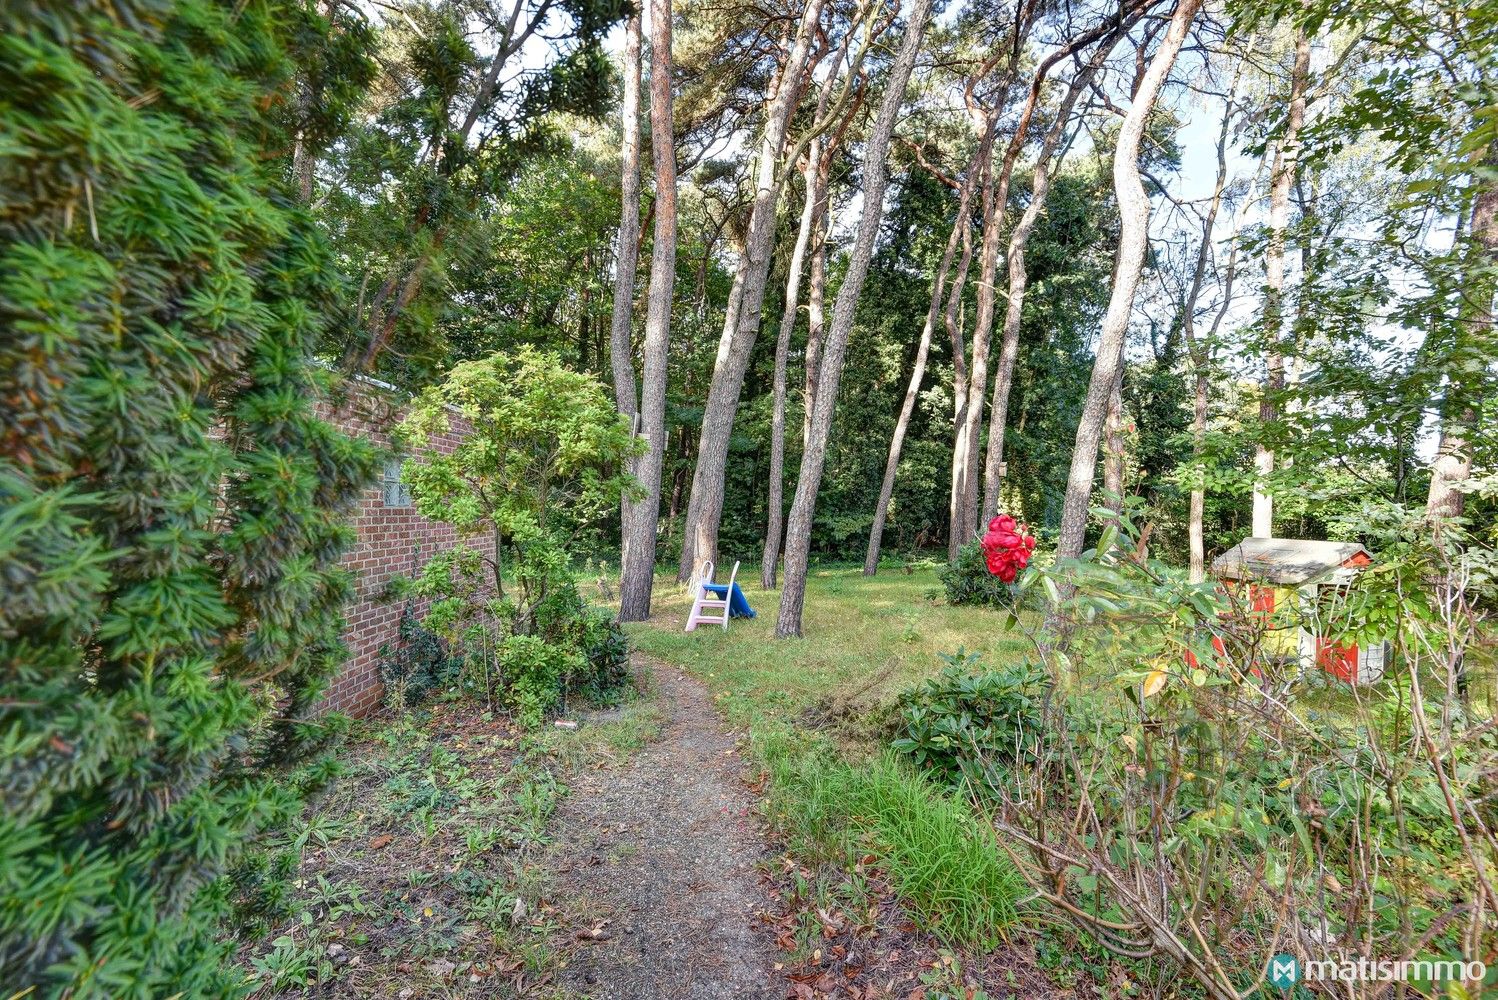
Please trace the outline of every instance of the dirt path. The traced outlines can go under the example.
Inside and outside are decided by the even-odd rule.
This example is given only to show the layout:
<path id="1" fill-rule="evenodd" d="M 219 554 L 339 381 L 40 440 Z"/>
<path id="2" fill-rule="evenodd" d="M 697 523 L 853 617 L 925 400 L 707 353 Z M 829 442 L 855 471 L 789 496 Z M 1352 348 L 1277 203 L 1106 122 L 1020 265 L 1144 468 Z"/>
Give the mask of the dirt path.
<path id="1" fill-rule="evenodd" d="M 669 665 L 649 662 L 653 685 L 669 716 L 659 739 L 636 754 L 623 770 L 589 771 L 575 780 L 558 816 L 556 866 L 558 903 L 573 920 L 575 933 L 585 935 L 573 949 L 562 978 L 569 988 L 598 1000 L 716 1000 L 720 998 L 780 998 L 786 991 L 772 970 L 775 949 L 767 933 L 756 926 L 755 913 L 768 906 L 754 867 L 767 851 L 752 814 L 753 800 L 740 780 L 736 737 L 726 734 L 704 686 Z M 585 937 L 593 928 L 601 928 L 600 941 Z"/>

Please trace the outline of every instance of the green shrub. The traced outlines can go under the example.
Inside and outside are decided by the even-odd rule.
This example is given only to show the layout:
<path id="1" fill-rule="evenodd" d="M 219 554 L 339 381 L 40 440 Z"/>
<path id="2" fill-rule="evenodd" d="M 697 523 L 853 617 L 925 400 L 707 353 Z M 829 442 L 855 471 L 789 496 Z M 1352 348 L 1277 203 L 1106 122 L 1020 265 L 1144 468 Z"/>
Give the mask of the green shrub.
<path id="1" fill-rule="evenodd" d="M 353 578 L 337 564 L 351 536 L 345 517 L 375 468 L 373 452 L 313 417 L 326 375 L 310 359 L 338 296 L 327 252 L 278 179 L 293 141 L 272 110 L 289 106 L 284 39 L 308 26 L 303 6 L 263 0 L 235 3 L 82 0 L 0 5 L 0 397 L 0 818 L 0 992 L 40 997 L 216 997 L 241 995 L 240 974 L 226 971 L 222 923 L 234 903 L 271 908 L 284 865 L 252 856 L 265 834 L 301 813 L 304 794 L 332 774 L 326 744 L 342 727 L 317 707 L 346 652 L 338 637 Z M 244 861 L 243 879 L 224 877 Z"/>
<path id="2" fill-rule="evenodd" d="M 437 634 L 424 626 L 409 606 L 402 613 L 397 632 L 397 642 L 381 646 L 379 672 L 387 703 L 396 708 L 419 704 L 435 690 L 450 684 L 460 677 L 462 658 L 451 654 L 448 643 Z"/>
<path id="3" fill-rule="evenodd" d="M 462 544 L 431 559 L 411 586 L 416 594 L 433 599 L 424 624 L 453 642 L 490 704 L 505 703 L 525 725 L 536 725 L 574 691 L 591 698 L 603 697 L 627 677 L 627 641 L 605 613 L 585 606 L 572 575 L 567 531 L 616 508 L 635 483 L 622 468 L 639 447 L 596 377 L 571 371 L 552 355 L 526 348 L 457 366 L 444 383 L 420 395 L 401 429 L 405 442 L 419 452 L 406 466 L 415 507 L 428 517 L 450 522 L 486 548 Z M 450 454 L 428 447 L 432 435 L 448 432 L 454 412 L 463 414 L 472 428 Z"/>
<path id="4" fill-rule="evenodd" d="M 995 813 L 1000 832 L 1028 846 L 1017 858 L 1028 884 L 1050 898 L 1054 912 L 1112 953 L 1167 957 L 1154 985 L 1230 997 L 1263 973 L 1265 956 L 1282 950 L 1304 961 L 1356 941 L 1360 954 L 1413 955 L 1437 961 L 1481 960 L 1497 926 L 1490 912 L 1459 925 L 1449 914 L 1484 912 L 1491 850 L 1473 851 L 1470 830 L 1498 825 L 1498 733 L 1490 708 L 1465 695 L 1454 663 L 1480 649 L 1488 626 L 1476 604 L 1493 593 L 1498 552 L 1455 520 L 1434 533 L 1424 511 L 1371 501 L 1359 519 L 1376 552 L 1374 566 L 1308 609 L 1284 601 L 1271 616 L 1243 613 L 1212 580 L 1193 584 L 1181 569 L 1141 556 L 1141 534 L 1128 519 L 1102 529 L 1096 548 L 1030 579 L 1058 598 L 1057 616 L 1069 642 L 1037 642 L 1053 684 L 1032 758 L 1013 765 L 1015 785 L 1035 794 L 1009 796 Z M 1263 655 L 1264 630 L 1306 625 L 1336 643 L 1388 639 L 1394 651 L 1377 683 L 1333 686 L 1314 665 Z M 1131 923 L 1151 931 L 1124 946 L 1117 929 Z M 1414 993 L 1462 995 L 1461 987 L 1419 984 Z M 1163 934 L 1177 945 L 1156 951 Z"/>
<path id="5" fill-rule="evenodd" d="M 900 717 L 899 736 L 892 742 L 895 749 L 910 756 L 917 765 L 956 785 L 964 778 L 975 789 L 999 788 L 1007 768 L 1018 759 L 1033 760 L 1041 725 L 1040 701 L 1047 677 L 1043 671 L 1028 664 L 987 672 L 976 670 L 980 655 L 959 649 L 956 654 L 942 654 L 945 666 L 941 673 L 903 694 L 899 703 Z"/>
<path id="6" fill-rule="evenodd" d="M 521 725 L 532 728 L 540 724 L 546 714 L 561 701 L 563 679 L 583 662 L 580 655 L 572 648 L 555 646 L 539 636 L 529 635 L 512 635 L 501 641 L 498 652 L 498 662 L 503 678 L 505 700 Z"/>
<path id="7" fill-rule="evenodd" d="M 572 692 L 593 703 L 607 704 L 616 702 L 629 679 L 629 661 L 630 647 L 628 637 L 614 615 L 601 608 L 593 607 L 587 609 L 584 627 L 583 654 L 588 665 L 581 677 L 573 680 Z"/>
<path id="8" fill-rule="evenodd" d="M 1015 609 L 1019 606 L 1019 591 L 1016 585 L 1005 583 L 988 571 L 980 543 L 976 539 L 960 547 L 956 562 L 941 566 L 937 572 L 944 589 L 948 603 L 954 606 L 970 605 L 988 607 Z"/>

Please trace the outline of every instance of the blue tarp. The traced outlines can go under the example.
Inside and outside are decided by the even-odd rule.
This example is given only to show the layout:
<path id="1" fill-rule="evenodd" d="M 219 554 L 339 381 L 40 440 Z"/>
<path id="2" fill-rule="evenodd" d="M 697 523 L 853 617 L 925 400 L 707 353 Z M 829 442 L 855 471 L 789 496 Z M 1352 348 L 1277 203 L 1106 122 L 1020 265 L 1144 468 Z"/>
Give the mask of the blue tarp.
<path id="1" fill-rule="evenodd" d="M 728 597 L 730 617 L 738 617 L 753 618 L 757 617 L 756 612 L 749 605 L 746 598 L 736 581 L 732 586 L 732 594 Z M 722 599 L 728 591 L 728 584 L 705 584 L 704 589 Z"/>

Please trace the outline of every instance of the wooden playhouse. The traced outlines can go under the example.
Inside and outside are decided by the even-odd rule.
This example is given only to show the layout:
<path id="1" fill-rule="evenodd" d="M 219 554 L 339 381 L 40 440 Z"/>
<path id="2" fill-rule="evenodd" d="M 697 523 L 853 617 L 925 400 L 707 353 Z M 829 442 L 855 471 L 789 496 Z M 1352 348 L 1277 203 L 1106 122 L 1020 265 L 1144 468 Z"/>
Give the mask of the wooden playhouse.
<path id="1" fill-rule="evenodd" d="M 1298 660 L 1306 667 L 1316 667 L 1350 684 L 1372 684 L 1381 678 L 1389 655 L 1388 643 L 1380 642 L 1365 646 L 1337 642 L 1326 634 L 1334 632 L 1336 619 L 1344 604 L 1345 596 L 1355 575 L 1373 562 L 1369 553 L 1361 544 L 1313 540 L 1247 537 L 1212 562 L 1212 574 L 1229 587 L 1242 588 L 1240 594 L 1248 610 L 1268 616 L 1280 612 L 1276 619 L 1283 626 L 1271 628 L 1264 637 L 1264 647 L 1271 656 Z"/>

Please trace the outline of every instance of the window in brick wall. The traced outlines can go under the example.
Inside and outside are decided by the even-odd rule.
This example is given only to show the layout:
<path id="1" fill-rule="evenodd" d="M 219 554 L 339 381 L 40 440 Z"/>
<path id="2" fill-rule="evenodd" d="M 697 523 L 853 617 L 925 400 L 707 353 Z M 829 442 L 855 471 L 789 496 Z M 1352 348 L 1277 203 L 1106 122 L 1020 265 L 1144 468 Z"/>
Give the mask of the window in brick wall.
<path id="1" fill-rule="evenodd" d="M 397 458 L 385 461 L 382 479 L 382 487 L 383 503 L 385 507 L 411 507 L 412 501 L 409 486 L 401 482 L 402 460 Z"/>

